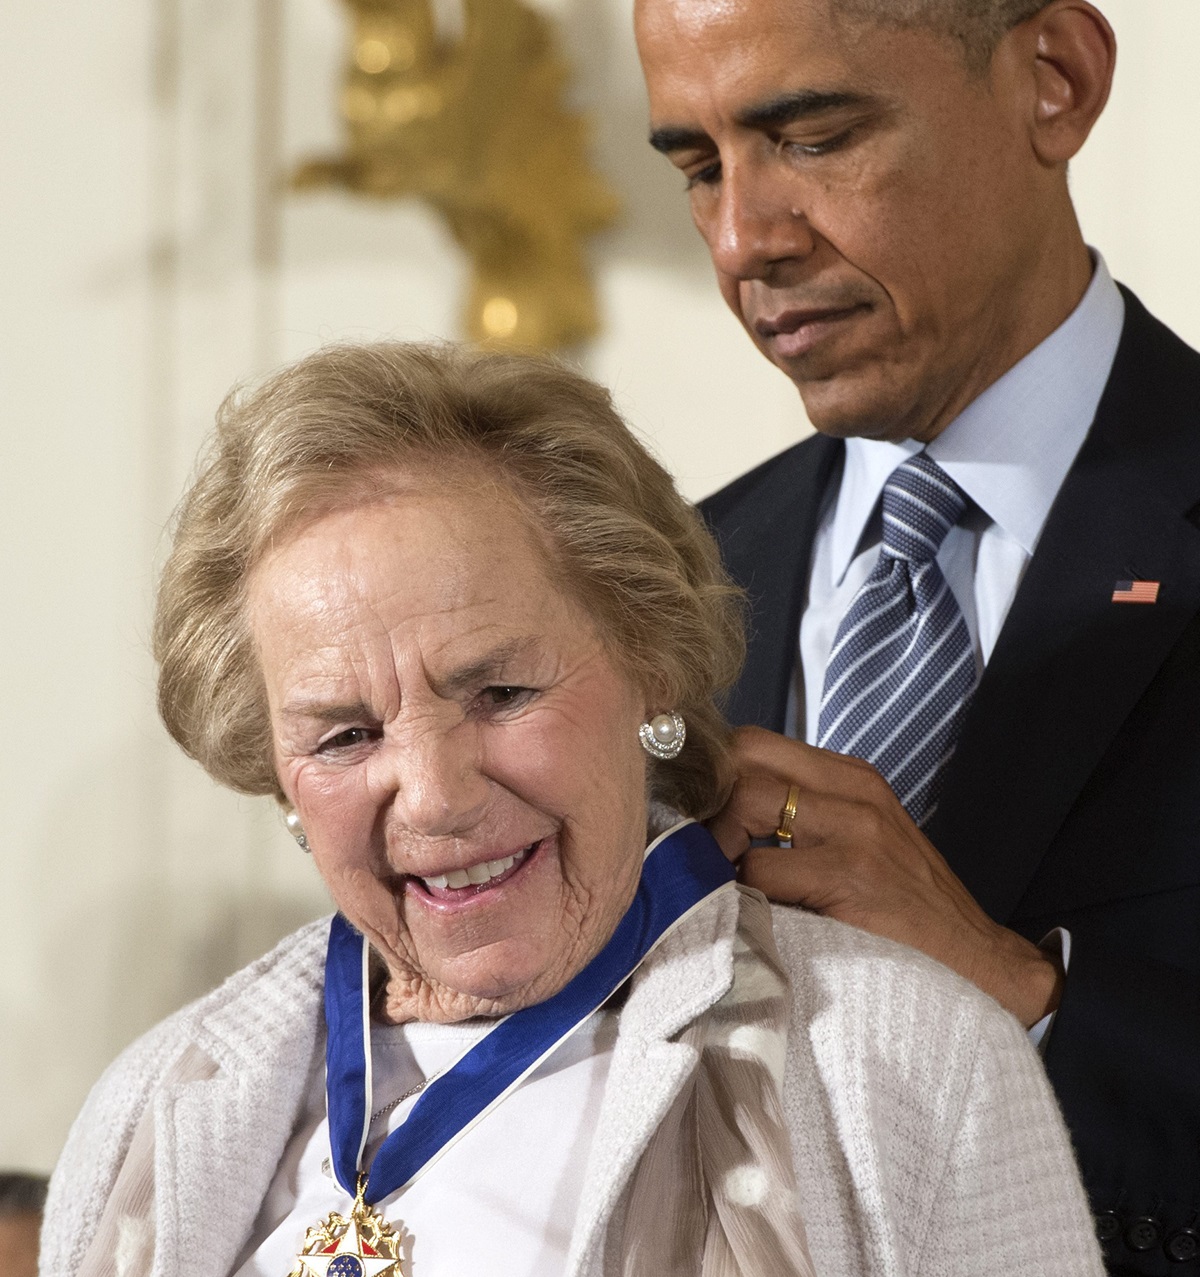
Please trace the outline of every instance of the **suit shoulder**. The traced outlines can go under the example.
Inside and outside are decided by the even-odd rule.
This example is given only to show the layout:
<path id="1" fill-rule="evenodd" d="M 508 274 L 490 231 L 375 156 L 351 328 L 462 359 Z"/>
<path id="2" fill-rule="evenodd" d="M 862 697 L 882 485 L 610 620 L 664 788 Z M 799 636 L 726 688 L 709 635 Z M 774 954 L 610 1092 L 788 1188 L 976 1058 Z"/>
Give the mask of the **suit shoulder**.
<path id="1" fill-rule="evenodd" d="M 1166 444 L 1161 471 L 1169 480 L 1181 467 L 1186 471 L 1194 469 L 1200 453 L 1196 427 L 1200 424 L 1200 353 L 1149 312 L 1129 289 L 1122 288 L 1126 309 L 1125 324 L 1104 399 L 1097 416 L 1100 420 L 1107 410 L 1115 410 L 1123 425 L 1119 435 L 1130 447 L 1145 450 L 1146 431 L 1153 431 L 1159 448 Z"/>
<path id="2" fill-rule="evenodd" d="M 1143 358 L 1149 357 L 1166 372 L 1176 371 L 1191 380 L 1193 390 L 1200 381 L 1200 353 L 1181 337 L 1149 311 L 1134 293 L 1122 285 L 1121 290 L 1126 306 L 1126 320 L 1122 337 L 1136 347 Z"/>
<path id="3" fill-rule="evenodd" d="M 818 434 L 814 434 L 764 462 L 701 501 L 699 507 L 710 527 L 719 530 L 728 519 L 749 508 L 772 503 L 776 497 L 793 490 L 804 476 L 827 470 L 842 450 L 841 442 Z"/>

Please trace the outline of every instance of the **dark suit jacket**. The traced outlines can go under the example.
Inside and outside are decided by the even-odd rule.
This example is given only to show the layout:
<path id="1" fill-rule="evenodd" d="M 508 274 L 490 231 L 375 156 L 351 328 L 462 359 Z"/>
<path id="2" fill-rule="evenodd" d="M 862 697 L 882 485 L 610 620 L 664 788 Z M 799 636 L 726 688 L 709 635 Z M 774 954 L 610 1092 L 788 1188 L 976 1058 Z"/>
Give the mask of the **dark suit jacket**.
<path id="1" fill-rule="evenodd" d="M 1200 357 L 1126 295 L 1126 321 L 1113 369 L 1089 436 L 1061 489 L 969 711 L 928 836 L 991 917 L 1037 942 L 1055 925 L 1069 927 L 1074 943 L 1065 991 L 1045 1060 L 1073 1135 L 1112 1271 L 1145 1274 L 1200 1272 Z M 749 660 L 727 710 L 733 722 L 782 730 L 820 498 L 842 462 L 842 443 L 818 435 L 781 454 L 707 500 L 702 507 L 722 546 L 727 567 L 749 596 Z M 1131 579 L 1162 582 L 1156 605 L 1111 603 L 1114 583 Z"/>

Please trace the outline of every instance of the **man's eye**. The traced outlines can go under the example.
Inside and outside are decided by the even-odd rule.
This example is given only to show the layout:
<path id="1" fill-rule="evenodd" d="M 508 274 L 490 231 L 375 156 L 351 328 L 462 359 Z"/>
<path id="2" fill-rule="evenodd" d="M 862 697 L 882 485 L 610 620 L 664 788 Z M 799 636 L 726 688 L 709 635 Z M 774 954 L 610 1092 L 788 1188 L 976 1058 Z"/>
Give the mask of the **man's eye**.
<path id="1" fill-rule="evenodd" d="M 713 162 L 688 175 L 685 188 L 688 192 L 699 186 L 711 185 L 719 179 L 721 170 L 720 162 Z"/>
<path id="2" fill-rule="evenodd" d="M 355 727 L 341 731 L 321 742 L 318 747 L 318 752 L 334 752 L 340 750 L 353 748 L 374 739 L 378 734 L 375 730 L 361 727 Z"/>
<path id="3" fill-rule="evenodd" d="M 813 157 L 818 157 L 830 154 L 843 148 L 848 144 L 854 133 L 854 129 L 848 129 L 831 137 L 818 142 L 802 142 L 794 140 L 784 141 L 781 145 L 786 149 L 804 156 Z"/>

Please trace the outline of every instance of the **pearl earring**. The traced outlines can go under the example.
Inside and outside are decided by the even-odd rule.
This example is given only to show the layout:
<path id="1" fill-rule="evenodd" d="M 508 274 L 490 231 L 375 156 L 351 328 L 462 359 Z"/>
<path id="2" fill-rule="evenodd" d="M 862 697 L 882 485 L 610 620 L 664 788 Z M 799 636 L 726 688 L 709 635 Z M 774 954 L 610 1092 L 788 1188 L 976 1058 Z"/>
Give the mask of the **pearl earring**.
<path id="1" fill-rule="evenodd" d="M 288 807 L 285 816 L 285 825 L 303 851 L 311 854 L 311 850 L 299 816 L 295 809 Z"/>
<path id="2" fill-rule="evenodd" d="M 675 710 L 657 715 L 649 721 L 642 723 L 638 730 L 639 738 L 644 749 L 653 756 L 661 760 L 671 760 L 678 756 L 682 749 L 686 738 L 686 726 L 683 718 Z"/>

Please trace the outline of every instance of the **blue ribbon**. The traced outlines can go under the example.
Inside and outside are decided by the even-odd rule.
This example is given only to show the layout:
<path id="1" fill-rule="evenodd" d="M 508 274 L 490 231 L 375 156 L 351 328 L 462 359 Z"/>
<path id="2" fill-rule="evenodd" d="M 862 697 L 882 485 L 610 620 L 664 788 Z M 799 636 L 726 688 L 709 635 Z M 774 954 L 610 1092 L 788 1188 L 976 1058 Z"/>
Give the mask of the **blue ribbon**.
<path id="1" fill-rule="evenodd" d="M 374 1159 L 364 1192 L 365 1202 L 375 1204 L 413 1181 L 446 1147 L 496 1103 L 610 997 L 668 931 L 692 909 L 734 879 L 734 869 L 706 829 L 691 821 L 662 836 L 648 851 L 635 897 L 607 943 L 590 963 L 552 997 L 504 1018 L 451 1068 L 428 1085 L 402 1124 L 387 1138 Z M 338 913 L 331 923 L 325 973 L 327 1107 L 334 1173 L 347 1194 L 355 1195 L 371 1100 L 368 1085 L 369 1033 L 366 940 Z"/>

